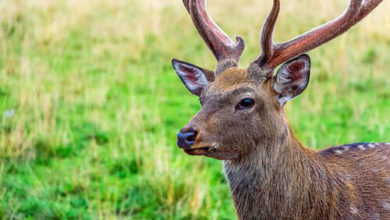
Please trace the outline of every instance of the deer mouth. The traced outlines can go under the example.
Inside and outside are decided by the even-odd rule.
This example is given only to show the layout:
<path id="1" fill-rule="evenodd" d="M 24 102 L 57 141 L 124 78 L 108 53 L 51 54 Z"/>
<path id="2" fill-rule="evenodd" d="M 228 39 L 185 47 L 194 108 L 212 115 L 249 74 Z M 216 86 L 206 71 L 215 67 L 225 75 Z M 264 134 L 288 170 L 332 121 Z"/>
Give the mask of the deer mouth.
<path id="1" fill-rule="evenodd" d="M 185 152 L 190 155 L 204 155 L 208 153 L 208 152 L 214 148 L 214 146 L 203 146 L 205 147 L 192 148 L 188 149 L 184 149 Z"/>
<path id="2" fill-rule="evenodd" d="M 190 155 L 205 155 L 210 149 L 210 147 L 203 147 L 199 148 L 189 149 L 184 149 L 185 152 Z"/>

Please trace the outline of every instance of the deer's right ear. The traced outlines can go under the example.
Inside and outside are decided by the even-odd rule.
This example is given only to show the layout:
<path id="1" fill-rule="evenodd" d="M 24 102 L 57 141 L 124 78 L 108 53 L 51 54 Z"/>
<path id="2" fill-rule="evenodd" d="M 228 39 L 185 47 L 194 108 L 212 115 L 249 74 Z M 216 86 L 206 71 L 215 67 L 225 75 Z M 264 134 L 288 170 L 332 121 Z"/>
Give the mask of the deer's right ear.
<path id="1" fill-rule="evenodd" d="M 191 93 L 195 95 L 200 96 L 203 89 L 205 87 L 211 82 L 214 81 L 215 75 L 214 77 L 214 72 L 206 69 L 201 68 L 197 66 L 181 61 L 174 59 L 172 59 L 172 63 L 173 67 L 180 78 L 184 84 Z"/>

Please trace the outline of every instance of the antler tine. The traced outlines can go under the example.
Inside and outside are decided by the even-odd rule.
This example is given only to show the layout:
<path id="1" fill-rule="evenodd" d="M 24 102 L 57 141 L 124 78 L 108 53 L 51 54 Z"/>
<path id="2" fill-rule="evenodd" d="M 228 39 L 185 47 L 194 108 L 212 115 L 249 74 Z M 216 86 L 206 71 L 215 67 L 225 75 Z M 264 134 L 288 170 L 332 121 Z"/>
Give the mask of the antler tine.
<path id="1" fill-rule="evenodd" d="M 348 7 L 342 15 L 331 21 L 299 36 L 289 41 L 276 45 L 272 43 L 272 35 L 274 27 L 279 10 L 279 0 L 274 0 L 274 5 L 264 25 L 263 29 L 261 42 L 263 51 L 259 58 L 253 62 L 263 69 L 272 69 L 284 62 L 298 55 L 320 46 L 345 32 L 369 14 L 377 5 L 384 0 L 350 0 Z"/>
<path id="2" fill-rule="evenodd" d="M 361 16 L 365 17 L 366 16 L 383 1 L 381 0 L 375 0 L 371 1 L 367 0 L 363 3 L 360 15 Z"/>
<path id="3" fill-rule="evenodd" d="M 225 60 L 233 60 L 236 66 L 244 49 L 245 45 L 244 41 L 241 37 L 237 36 L 236 39 L 237 42 L 235 43 L 218 27 L 208 14 L 205 5 L 207 0 L 182 0 L 185 6 L 193 21 L 193 22 L 199 33 L 206 43 L 216 58 L 219 63 Z"/>
<path id="4" fill-rule="evenodd" d="M 261 54 L 259 59 L 264 62 L 265 61 L 269 60 L 273 55 L 274 48 L 273 35 L 274 29 L 278 16 L 280 9 L 280 0 L 274 0 L 273 7 L 264 24 L 261 33 L 260 43 L 262 50 L 262 54 Z"/>

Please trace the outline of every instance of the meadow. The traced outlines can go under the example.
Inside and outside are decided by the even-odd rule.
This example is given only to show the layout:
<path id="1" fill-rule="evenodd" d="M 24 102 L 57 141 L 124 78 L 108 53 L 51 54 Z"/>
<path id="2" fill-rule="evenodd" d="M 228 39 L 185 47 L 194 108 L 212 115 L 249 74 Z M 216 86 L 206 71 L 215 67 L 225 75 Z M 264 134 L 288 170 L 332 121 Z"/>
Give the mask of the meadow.
<path id="1" fill-rule="evenodd" d="M 214 68 L 215 60 L 198 35 L 180 0 L 161 1 L 155 0 L 1 0 L 0 5 L 0 219 L 235 219 L 234 209 L 220 161 L 199 157 L 190 157 L 176 147 L 176 133 L 201 107 L 197 98 L 188 92 L 171 67 L 171 58 L 175 57 L 210 69 Z M 311 81 L 305 92 L 287 105 L 287 113 L 294 131 L 303 144 L 315 149 L 320 149 L 339 144 L 357 142 L 390 142 L 390 1 L 384 1 L 370 16 L 346 34 L 309 53 L 312 59 Z M 241 67 L 246 67 L 260 52 L 258 41 L 260 28 L 273 1 L 257 0 L 208 0 L 208 8 L 215 21 L 232 37 L 237 34 L 245 38 L 247 46 L 241 61 Z M 282 0 L 282 8 L 275 35 L 276 41 L 285 41 L 340 14 L 347 5 L 347 1 Z"/>

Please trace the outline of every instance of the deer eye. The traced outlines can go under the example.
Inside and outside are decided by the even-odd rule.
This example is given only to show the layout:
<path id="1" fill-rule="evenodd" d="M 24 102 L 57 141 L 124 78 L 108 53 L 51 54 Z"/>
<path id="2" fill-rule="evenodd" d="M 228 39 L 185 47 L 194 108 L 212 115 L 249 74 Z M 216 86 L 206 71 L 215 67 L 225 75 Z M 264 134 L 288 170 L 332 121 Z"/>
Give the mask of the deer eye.
<path id="1" fill-rule="evenodd" d="M 238 110 L 249 109 L 253 107 L 255 103 L 253 99 L 249 98 L 245 98 L 243 99 L 237 104 L 236 109 Z"/>

